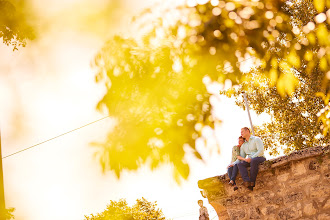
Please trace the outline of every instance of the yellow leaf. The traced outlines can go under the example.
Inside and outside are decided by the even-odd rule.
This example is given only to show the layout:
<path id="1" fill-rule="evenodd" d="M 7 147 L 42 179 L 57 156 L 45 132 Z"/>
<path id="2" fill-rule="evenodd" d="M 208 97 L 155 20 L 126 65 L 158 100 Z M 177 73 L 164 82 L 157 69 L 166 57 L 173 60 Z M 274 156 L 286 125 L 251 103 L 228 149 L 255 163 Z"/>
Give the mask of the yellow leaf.
<path id="1" fill-rule="evenodd" d="M 296 50 L 292 50 L 289 55 L 288 58 L 288 62 L 292 65 L 297 68 L 299 68 L 301 64 L 300 62 L 300 58 L 295 51 Z"/>
<path id="2" fill-rule="evenodd" d="M 316 63 L 312 60 L 313 61 L 309 61 L 306 68 L 306 72 L 309 74 L 312 72 L 314 67 L 315 67 Z"/>
<path id="3" fill-rule="evenodd" d="M 308 40 L 311 45 L 315 45 L 316 41 L 316 38 L 314 33 L 312 32 L 308 34 L 307 37 Z"/>
<path id="4" fill-rule="evenodd" d="M 278 74 L 276 69 L 271 69 L 269 73 L 270 82 L 270 86 L 272 87 L 275 86 L 276 82 L 278 78 Z"/>
<path id="5" fill-rule="evenodd" d="M 325 126 L 327 127 L 324 127 L 323 132 L 323 136 L 326 136 L 328 132 L 329 127 Z"/>
<path id="6" fill-rule="evenodd" d="M 327 71 L 328 69 L 328 65 L 327 61 L 325 57 L 323 57 L 322 59 L 321 57 L 320 64 L 320 69 L 323 71 Z"/>
<path id="7" fill-rule="evenodd" d="M 283 97 L 285 97 L 286 93 L 285 92 L 285 84 L 283 80 L 283 75 L 281 75 L 281 76 L 277 82 L 277 90 L 279 94 Z"/>
<path id="8" fill-rule="evenodd" d="M 329 92 L 324 100 L 325 105 L 328 105 L 330 98 L 330 94 Z"/>
<path id="9" fill-rule="evenodd" d="M 283 61 L 282 60 L 279 64 L 280 68 L 285 72 L 290 71 L 291 67 L 287 62 Z"/>
<path id="10" fill-rule="evenodd" d="M 324 100 L 325 98 L 325 94 L 322 92 L 319 92 L 315 93 L 315 96 L 320 97 Z"/>
<path id="11" fill-rule="evenodd" d="M 278 62 L 276 58 L 272 58 L 271 62 L 271 66 L 275 69 L 277 69 L 278 65 Z"/>
<path id="12" fill-rule="evenodd" d="M 265 59 L 261 59 L 260 62 L 261 62 L 260 65 L 261 68 L 266 68 L 267 64 L 267 63 Z"/>
<path id="13" fill-rule="evenodd" d="M 315 8 L 319 13 L 323 12 L 323 11 L 325 7 L 325 1 L 327 0 L 315 0 L 313 1 L 314 3 Z"/>
<path id="14" fill-rule="evenodd" d="M 309 50 L 307 51 L 306 52 L 304 56 L 304 59 L 307 61 L 311 61 L 313 58 L 313 52 Z"/>
<path id="15" fill-rule="evenodd" d="M 295 76 L 292 71 L 285 74 L 284 80 L 285 84 L 285 89 L 287 93 L 287 94 L 291 96 L 294 92 L 296 88 L 299 84 L 299 81 Z"/>
<path id="16" fill-rule="evenodd" d="M 234 27 L 235 23 L 234 21 L 230 19 L 226 19 L 224 22 L 225 26 L 229 28 L 230 28 Z"/>
<path id="17" fill-rule="evenodd" d="M 329 34 L 327 30 L 327 26 L 326 28 L 325 24 L 319 24 L 317 29 L 316 33 L 318 40 L 319 44 L 323 46 L 327 46 L 327 43 L 328 45 L 330 39 L 329 38 Z"/>

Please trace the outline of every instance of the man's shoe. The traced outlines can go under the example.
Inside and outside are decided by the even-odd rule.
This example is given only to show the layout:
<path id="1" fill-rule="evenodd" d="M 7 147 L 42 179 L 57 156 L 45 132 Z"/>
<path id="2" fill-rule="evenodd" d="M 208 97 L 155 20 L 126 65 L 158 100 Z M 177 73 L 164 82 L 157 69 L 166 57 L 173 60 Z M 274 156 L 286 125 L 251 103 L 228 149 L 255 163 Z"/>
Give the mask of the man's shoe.
<path id="1" fill-rule="evenodd" d="M 245 182 L 244 180 L 243 185 L 245 187 L 249 187 L 249 185 L 250 187 L 249 182 Z"/>
<path id="2" fill-rule="evenodd" d="M 251 191 L 253 191 L 253 186 L 248 186 L 247 188 Z"/>

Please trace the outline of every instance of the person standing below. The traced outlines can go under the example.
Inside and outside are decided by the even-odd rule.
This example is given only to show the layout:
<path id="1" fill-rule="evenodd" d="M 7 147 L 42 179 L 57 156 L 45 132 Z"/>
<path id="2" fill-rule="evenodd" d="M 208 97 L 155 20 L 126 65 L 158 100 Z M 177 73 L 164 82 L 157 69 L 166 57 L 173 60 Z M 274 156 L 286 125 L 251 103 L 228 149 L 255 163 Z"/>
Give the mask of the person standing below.
<path id="1" fill-rule="evenodd" d="M 247 186 L 249 190 L 253 191 L 253 187 L 255 187 L 256 178 L 258 173 L 258 168 L 259 164 L 265 161 L 266 159 L 264 155 L 264 146 L 262 141 L 259 137 L 253 136 L 251 134 L 249 128 L 245 127 L 244 126 L 241 130 L 241 136 L 246 139 L 245 140 L 240 149 L 240 156 L 237 156 L 238 159 L 241 160 L 238 164 L 239 171 L 241 175 L 245 185 Z M 250 177 L 249 177 L 247 169 L 248 166 L 250 166 Z"/>
<path id="2" fill-rule="evenodd" d="M 230 185 L 234 186 L 234 191 L 238 189 L 237 185 L 236 187 L 236 182 L 235 182 L 238 171 L 238 166 L 236 165 L 240 162 L 237 157 L 238 156 L 240 156 L 240 148 L 243 143 L 244 143 L 245 140 L 241 135 L 238 139 L 238 145 L 234 146 L 232 149 L 232 157 L 231 164 L 228 165 L 227 170 L 228 175 L 230 180 L 229 183 Z"/>
<path id="3" fill-rule="evenodd" d="M 209 220 L 209 215 L 206 207 L 204 205 L 203 207 L 203 202 L 202 200 L 198 200 L 198 205 L 200 206 L 199 213 L 199 220 Z"/>

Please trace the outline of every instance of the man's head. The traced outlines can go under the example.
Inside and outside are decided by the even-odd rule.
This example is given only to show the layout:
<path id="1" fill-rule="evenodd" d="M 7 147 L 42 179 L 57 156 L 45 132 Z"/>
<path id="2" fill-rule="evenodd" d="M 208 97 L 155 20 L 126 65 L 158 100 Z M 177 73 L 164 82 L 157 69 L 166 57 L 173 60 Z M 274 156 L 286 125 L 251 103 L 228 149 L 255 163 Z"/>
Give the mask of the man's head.
<path id="1" fill-rule="evenodd" d="M 198 200 L 198 204 L 201 208 L 203 205 L 203 201 L 202 200 Z"/>
<path id="2" fill-rule="evenodd" d="M 241 135 L 238 139 L 238 146 L 241 146 L 245 141 L 245 137 L 244 139 Z"/>
<path id="3" fill-rule="evenodd" d="M 250 129 L 246 127 L 243 127 L 241 130 L 241 136 L 246 139 L 250 137 L 251 133 L 250 135 Z"/>

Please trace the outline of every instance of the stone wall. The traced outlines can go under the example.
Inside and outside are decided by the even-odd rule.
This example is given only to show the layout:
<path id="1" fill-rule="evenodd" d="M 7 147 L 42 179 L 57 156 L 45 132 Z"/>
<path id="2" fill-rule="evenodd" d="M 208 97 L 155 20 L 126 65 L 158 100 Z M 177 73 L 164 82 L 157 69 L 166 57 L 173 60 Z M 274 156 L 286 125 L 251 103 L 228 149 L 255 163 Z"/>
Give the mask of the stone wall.
<path id="1" fill-rule="evenodd" d="M 317 147 L 309 148 L 294 152 L 289 155 L 266 161 L 260 165 L 256 186 L 252 192 L 242 185 L 242 180 L 239 173 L 236 181 L 239 189 L 234 191 L 232 186 L 228 185 L 229 179 L 227 174 L 198 181 L 199 188 L 202 189 L 202 195 L 207 198 L 209 202 L 217 212 L 219 219 L 237 219 L 241 220 L 246 219 L 301 219 L 330 220 L 330 146 L 325 147 Z"/>

